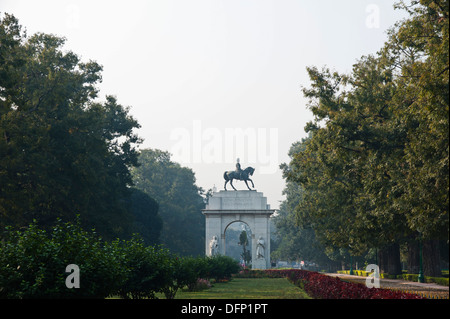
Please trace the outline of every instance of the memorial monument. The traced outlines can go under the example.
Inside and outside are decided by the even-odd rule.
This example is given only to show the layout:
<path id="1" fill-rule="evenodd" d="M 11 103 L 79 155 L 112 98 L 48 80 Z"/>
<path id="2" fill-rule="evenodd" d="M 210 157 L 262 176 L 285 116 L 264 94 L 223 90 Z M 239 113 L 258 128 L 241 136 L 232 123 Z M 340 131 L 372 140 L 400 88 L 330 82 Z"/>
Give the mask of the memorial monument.
<path id="1" fill-rule="evenodd" d="M 248 225 L 251 230 L 252 236 L 252 269 L 265 269 L 270 268 L 270 225 L 269 218 L 274 212 L 267 203 L 267 198 L 263 196 L 263 193 L 252 190 L 247 186 L 250 190 L 236 190 L 233 185 L 234 191 L 227 191 L 225 182 L 225 189 L 218 192 L 214 192 L 210 198 L 206 207 L 202 212 L 205 216 L 206 220 L 205 249 L 207 256 L 212 256 L 218 253 L 226 256 L 225 234 L 228 226 L 235 222 L 242 222 Z M 224 176 L 225 180 L 228 181 L 226 176 L 235 173 L 233 179 L 249 180 L 245 170 L 240 171 L 240 165 L 238 160 L 236 171 L 225 172 Z M 252 175 L 254 170 L 252 167 Z"/>

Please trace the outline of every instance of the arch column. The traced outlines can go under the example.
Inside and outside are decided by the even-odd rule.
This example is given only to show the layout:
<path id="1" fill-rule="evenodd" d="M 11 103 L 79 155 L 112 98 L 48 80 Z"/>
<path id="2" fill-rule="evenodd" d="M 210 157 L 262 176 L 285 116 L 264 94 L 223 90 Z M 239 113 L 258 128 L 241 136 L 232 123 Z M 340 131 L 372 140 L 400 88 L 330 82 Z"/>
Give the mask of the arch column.
<path id="1" fill-rule="evenodd" d="M 265 269 L 270 268 L 270 227 L 269 218 L 275 212 L 267 204 L 267 200 L 262 193 L 254 191 L 222 191 L 213 193 L 206 208 L 202 212 L 205 216 L 206 221 L 205 250 L 207 256 L 211 256 L 210 243 L 215 235 L 219 240 L 219 247 L 218 252 L 224 255 L 226 254 L 225 247 L 225 232 L 228 226 L 234 222 L 243 222 L 247 224 L 251 230 L 252 234 L 252 265 L 253 269 Z M 257 253 L 257 244 L 260 237 L 264 242 L 264 247 L 262 250 L 264 254 L 264 258 L 258 258 Z"/>

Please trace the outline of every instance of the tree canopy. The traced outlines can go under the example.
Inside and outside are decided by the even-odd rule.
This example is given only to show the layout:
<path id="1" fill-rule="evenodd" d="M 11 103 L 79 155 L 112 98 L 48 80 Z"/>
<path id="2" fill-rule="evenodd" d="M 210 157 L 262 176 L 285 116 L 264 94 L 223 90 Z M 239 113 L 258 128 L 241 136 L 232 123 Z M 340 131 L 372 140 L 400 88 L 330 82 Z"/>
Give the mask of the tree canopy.
<path id="1" fill-rule="evenodd" d="M 161 217 L 163 225 L 161 235 L 161 243 L 175 253 L 183 255 L 199 255 L 204 253 L 204 240 L 205 232 L 204 217 L 201 212 L 204 207 L 204 193 L 203 189 L 197 186 L 194 172 L 190 168 L 184 167 L 177 163 L 170 160 L 171 155 L 167 152 L 155 149 L 145 149 L 140 152 L 139 159 L 139 166 L 132 169 L 134 181 L 136 187 L 156 200 L 159 205 L 159 213 Z"/>
<path id="2" fill-rule="evenodd" d="M 129 108 L 120 105 L 114 96 L 107 96 L 103 102 L 98 99 L 98 84 L 101 80 L 102 67 L 95 61 L 84 62 L 73 52 L 64 49 L 65 39 L 54 35 L 41 33 L 27 36 L 16 18 L 12 15 L 5 13 L 0 18 L 0 226 L 10 225 L 23 226 L 35 219 L 42 225 L 50 225 L 59 218 L 69 221 L 79 214 L 83 225 L 89 229 L 94 228 L 103 236 L 111 238 L 129 235 L 136 228 L 132 225 L 135 217 L 125 204 L 132 194 L 132 179 L 130 167 L 137 165 L 138 152 L 136 148 L 142 141 L 134 132 L 140 125 L 129 113 Z M 149 214 L 157 214 L 154 210 Z"/>
<path id="3" fill-rule="evenodd" d="M 388 32 L 389 39 L 376 55 L 362 56 L 354 65 L 351 74 L 340 74 L 327 68 L 308 67 L 311 85 L 302 89 L 305 97 L 309 98 L 309 107 L 315 118 L 305 126 L 305 131 L 310 133 L 310 138 L 303 140 L 291 155 L 291 162 L 282 166 L 286 181 L 301 186 L 301 195 L 293 209 L 297 224 L 314 229 L 318 241 L 327 248 L 348 248 L 351 254 L 361 254 L 371 248 L 391 247 L 400 243 L 417 240 L 445 240 L 448 245 L 449 144 L 449 104 L 448 1 L 413 1 L 408 5 L 400 1 L 396 6 L 409 12 L 411 18 L 399 22 Z"/>

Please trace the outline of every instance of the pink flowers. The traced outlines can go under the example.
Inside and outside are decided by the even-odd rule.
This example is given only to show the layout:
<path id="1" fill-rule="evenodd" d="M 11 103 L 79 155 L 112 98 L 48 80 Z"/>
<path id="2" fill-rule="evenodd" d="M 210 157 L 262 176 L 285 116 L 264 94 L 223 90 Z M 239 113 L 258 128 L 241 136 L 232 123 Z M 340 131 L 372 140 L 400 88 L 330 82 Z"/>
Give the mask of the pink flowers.
<path id="1" fill-rule="evenodd" d="M 265 277 L 275 278 L 286 277 L 294 284 L 302 288 L 312 297 L 318 299 L 427 299 L 418 295 L 399 291 L 395 291 L 379 288 L 369 288 L 362 284 L 351 283 L 342 281 L 338 278 L 332 277 L 311 271 L 295 269 L 287 269 L 277 270 L 272 269 L 263 271 L 243 271 L 237 276 L 257 278 Z"/>
<path id="2" fill-rule="evenodd" d="M 209 280 L 200 278 L 198 278 L 196 284 L 194 291 L 200 291 L 202 290 L 211 288 L 211 284 Z"/>

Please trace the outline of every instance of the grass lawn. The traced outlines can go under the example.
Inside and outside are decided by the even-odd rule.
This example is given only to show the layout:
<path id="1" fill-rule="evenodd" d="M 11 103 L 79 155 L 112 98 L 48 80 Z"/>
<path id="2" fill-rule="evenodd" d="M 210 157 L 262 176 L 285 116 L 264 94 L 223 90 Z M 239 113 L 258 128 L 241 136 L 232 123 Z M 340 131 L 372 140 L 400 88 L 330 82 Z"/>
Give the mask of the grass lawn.
<path id="1" fill-rule="evenodd" d="M 223 283 L 214 283 L 212 288 L 197 292 L 189 292 L 186 290 L 179 290 L 174 298 L 179 299 L 310 299 L 304 291 L 298 287 L 295 286 L 285 278 L 233 278 L 231 281 Z M 162 294 L 159 298 L 165 298 Z"/>

